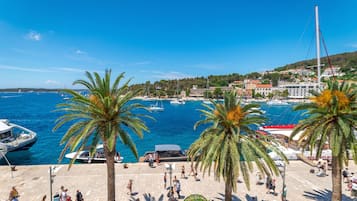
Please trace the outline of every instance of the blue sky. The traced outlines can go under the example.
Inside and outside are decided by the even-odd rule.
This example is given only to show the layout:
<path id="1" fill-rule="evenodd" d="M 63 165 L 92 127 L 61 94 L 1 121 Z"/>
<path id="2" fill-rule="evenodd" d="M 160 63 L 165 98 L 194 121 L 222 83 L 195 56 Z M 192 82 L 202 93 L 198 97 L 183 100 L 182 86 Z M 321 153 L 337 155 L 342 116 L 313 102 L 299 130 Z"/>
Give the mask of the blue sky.
<path id="1" fill-rule="evenodd" d="M 200 1 L 184 0 L 168 1 L 144 0 L 90 1 L 86 0 L 68 1 L 38 1 L 0 0 L 0 88 L 18 87 L 71 88 L 74 80 L 84 78 L 84 70 L 101 72 L 110 67 L 116 75 L 126 71 L 126 78 L 133 78 L 133 83 L 141 83 L 147 80 L 154 81 L 159 80 L 233 73 L 259 72 L 302 60 L 315 57 L 314 28 L 314 5 L 319 4 L 321 29 L 328 47 L 329 54 L 357 51 L 357 0 L 323 0 L 319 1 L 303 0 Z"/>

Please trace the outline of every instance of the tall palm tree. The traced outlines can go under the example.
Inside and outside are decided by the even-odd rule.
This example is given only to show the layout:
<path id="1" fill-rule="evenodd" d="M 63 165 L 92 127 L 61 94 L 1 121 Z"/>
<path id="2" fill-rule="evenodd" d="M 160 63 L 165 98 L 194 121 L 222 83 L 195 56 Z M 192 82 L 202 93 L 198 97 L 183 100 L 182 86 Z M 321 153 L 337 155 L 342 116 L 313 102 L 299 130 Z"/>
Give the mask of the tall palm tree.
<path id="1" fill-rule="evenodd" d="M 332 182 L 333 186 L 332 201 L 340 201 L 342 196 L 341 181 L 341 170 L 344 165 L 348 165 L 349 153 L 351 153 L 355 163 L 357 162 L 357 141 L 354 132 L 356 130 L 357 122 L 357 94 L 356 85 L 351 85 L 344 82 L 340 84 L 334 80 L 329 80 L 325 89 L 320 92 L 313 91 L 312 94 L 311 103 L 305 103 L 295 106 L 294 110 L 306 110 L 306 112 L 309 116 L 298 123 L 291 136 L 291 139 L 299 133 L 299 144 L 304 148 L 308 147 L 311 151 L 316 150 L 316 158 L 320 158 L 322 150 L 327 142 L 332 151 Z"/>
<path id="2" fill-rule="evenodd" d="M 218 182 L 222 176 L 225 183 L 225 201 L 232 201 L 232 191 L 236 192 L 236 185 L 238 177 L 241 174 L 248 189 L 250 185 L 249 174 L 254 170 L 254 164 L 263 173 L 269 175 L 273 173 L 277 175 L 280 173 L 274 162 L 269 156 L 267 152 L 268 148 L 278 153 L 282 158 L 286 160 L 282 153 L 267 140 L 268 137 L 259 134 L 254 131 L 252 127 L 254 125 L 258 126 L 265 122 L 265 118 L 261 115 L 258 104 L 249 104 L 242 106 L 235 92 L 224 93 L 224 104 L 213 102 L 213 107 L 204 104 L 205 109 L 200 110 L 205 118 L 195 123 L 194 129 L 203 124 L 209 125 L 201 134 L 199 138 L 191 145 L 188 151 L 188 157 L 196 159 L 196 164 L 205 173 L 207 170 L 209 175 L 213 166 L 215 178 Z"/>
<path id="3" fill-rule="evenodd" d="M 60 161 L 67 151 L 77 151 L 77 154 L 89 144 L 91 154 L 93 157 L 97 144 L 103 143 L 105 157 L 107 168 L 107 195 L 108 201 L 115 201 L 115 174 L 114 159 L 116 152 L 116 145 L 118 139 L 130 148 L 137 159 L 138 153 L 135 145 L 130 136 L 129 130 L 141 138 L 143 137 L 143 131 L 149 131 L 142 118 L 147 116 L 133 111 L 145 107 L 136 103 L 127 103 L 140 91 L 130 91 L 128 87 L 130 80 L 119 86 L 120 82 L 124 77 L 124 72 L 116 77 L 113 83 L 111 83 L 111 70 L 106 70 L 105 74 L 102 78 L 97 72 L 92 73 L 86 72 L 86 76 L 88 80 L 77 80 L 72 84 L 79 84 L 86 88 L 89 92 L 89 97 L 84 96 L 72 90 L 68 89 L 63 91 L 67 93 L 73 97 L 69 101 L 57 105 L 57 110 L 65 113 L 57 119 L 57 123 L 54 128 L 54 132 L 65 124 L 71 124 L 61 140 L 61 144 L 65 144 L 59 159 Z M 75 159 L 73 159 L 68 167 L 70 168 Z"/>

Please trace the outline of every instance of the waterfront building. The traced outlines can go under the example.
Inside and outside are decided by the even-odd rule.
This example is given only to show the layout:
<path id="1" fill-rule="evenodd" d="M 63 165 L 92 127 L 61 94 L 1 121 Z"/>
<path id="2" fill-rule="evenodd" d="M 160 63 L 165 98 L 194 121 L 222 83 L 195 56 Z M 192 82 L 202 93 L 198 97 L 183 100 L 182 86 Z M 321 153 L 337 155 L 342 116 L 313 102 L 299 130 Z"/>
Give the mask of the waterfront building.
<path id="1" fill-rule="evenodd" d="M 282 90 L 287 90 L 289 94 L 288 98 L 307 98 L 311 96 L 311 95 L 310 91 L 313 90 L 317 91 L 319 89 L 318 84 L 319 83 L 311 82 L 292 83 L 283 82 L 279 82 L 279 88 Z"/>

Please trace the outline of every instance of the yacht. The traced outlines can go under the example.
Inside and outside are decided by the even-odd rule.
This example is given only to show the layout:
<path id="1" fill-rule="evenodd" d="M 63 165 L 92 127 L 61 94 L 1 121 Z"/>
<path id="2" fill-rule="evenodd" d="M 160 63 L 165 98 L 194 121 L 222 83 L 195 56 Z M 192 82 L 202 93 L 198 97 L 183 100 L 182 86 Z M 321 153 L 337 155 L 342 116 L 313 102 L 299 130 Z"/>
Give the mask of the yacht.
<path id="1" fill-rule="evenodd" d="M 184 161 L 187 161 L 187 155 L 182 150 L 180 146 L 175 144 L 158 144 L 160 145 L 155 145 L 155 150 L 153 151 L 149 151 L 145 152 L 144 156 L 140 157 L 140 161 L 143 162 L 148 162 L 151 157 L 156 159 L 155 157 L 159 156 L 159 161 L 162 162 Z"/>
<path id="2" fill-rule="evenodd" d="M 27 150 L 33 146 L 37 140 L 37 136 L 36 133 L 28 129 L 18 125 L 11 123 L 6 119 L 0 119 L 0 146 L 2 147 L 6 147 L 7 152 L 11 152 L 23 150 Z"/>
<path id="3" fill-rule="evenodd" d="M 285 101 L 280 100 L 276 99 L 273 99 L 267 102 L 268 105 L 288 105 L 290 104 Z"/>
<path id="4" fill-rule="evenodd" d="M 88 148 L 88 150 L 84 150 L 77 153 L 78 152 L 72 152 L 65 155 L 65 158 L 71 159 L 71 160 L 75 158 L 75 161 L 82 163 L 105 163 L 106 161 L 105 155 L 104 153 L 104 149 L 102 144 L 101 144 L 96 147 L 96 150 L 92 157 L 90 156 L 90 152 Z M 119 155 L 121 154 L 117 153 L 114 159 L 115 163 L 122 163 L 122 162 L 124 158 Z"/>

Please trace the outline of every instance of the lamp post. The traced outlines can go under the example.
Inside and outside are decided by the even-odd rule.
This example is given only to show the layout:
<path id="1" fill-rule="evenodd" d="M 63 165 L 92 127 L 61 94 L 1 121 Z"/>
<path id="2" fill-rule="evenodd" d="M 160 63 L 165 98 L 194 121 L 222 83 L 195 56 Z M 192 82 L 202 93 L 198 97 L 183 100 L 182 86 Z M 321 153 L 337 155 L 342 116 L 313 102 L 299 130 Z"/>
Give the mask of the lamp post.
<path id="1" fill-rule="evenodd" d="M 170 197 L 171 199 L 172 194 L 171 196 L 172 186 L 172 172 L 174 168 L 174 165 L 170 164 L 165 164 L 165 167 L 168 172 L 169 170 L 170 180 L 170 185 L 169 189 Z"/>
<path id="2" fill-rule="evenodd" d="M 53 174 L 53 170 L 54 168 L 55 167 L 51 166 L 49 168 L 50 184 L 50 201 L 54 200 L 53 199 L 52 192 L 52 187 L 54 180 L 53 178 L 56 176 Z"/>
<path id="3" fill-rule="evenodd" d="M 286 163 L 284 162 L 280 163 L 283 165 L 283 170 L 278 169 L 282 172 L 281 173 L 283 181 L 283 185 L 282 189 L 281 198 L 282 201 L 286 201 L 287 192 L 286 183 L 285 185 L 286 170 Z"/>

